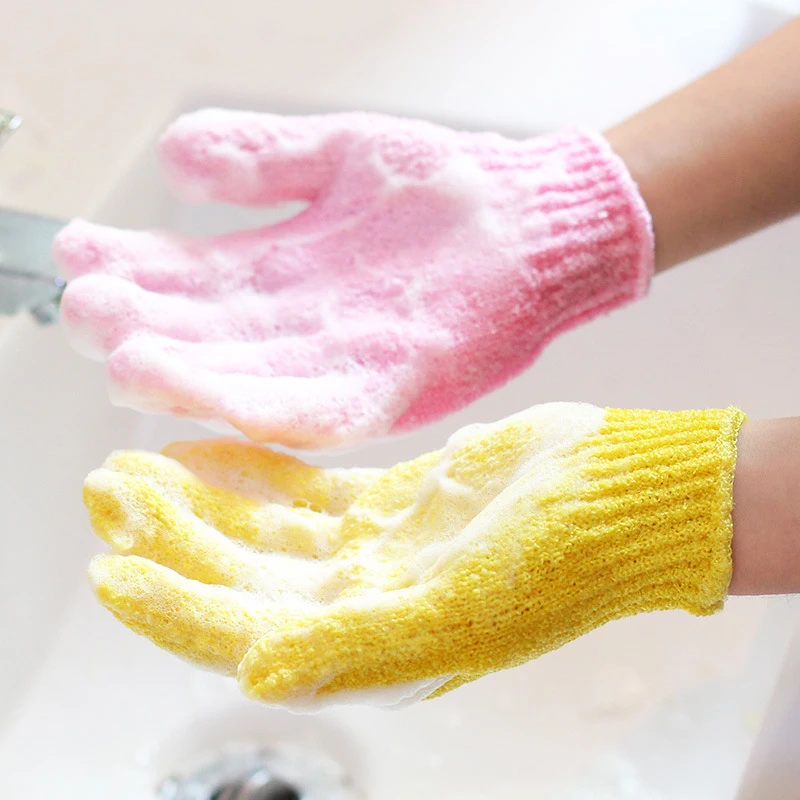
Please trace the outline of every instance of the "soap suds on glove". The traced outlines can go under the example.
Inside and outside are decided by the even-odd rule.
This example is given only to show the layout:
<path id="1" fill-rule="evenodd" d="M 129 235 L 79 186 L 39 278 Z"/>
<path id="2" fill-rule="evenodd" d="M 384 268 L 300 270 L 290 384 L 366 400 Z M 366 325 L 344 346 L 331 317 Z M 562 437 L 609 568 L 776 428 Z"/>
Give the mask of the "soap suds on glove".
<path id="1" fill-rule="evenodd" d="M 61 304 L 65 332 L 78 351 L 106 363 L 112 402 L 139 410 L 195 419 L 212 427 L 231 426 L 253 441 L 316 449 L 344 447 L 421 427 L 465 406 L 525 370 L 557 334 L 644 295 L 653 270 L 653 240 L 649 214 L 626 167 L 600 135 L 575 129 L 517 142 L 495 134 L 459 132 L 422 121 L 359 113 L 290 117 L 210 109 L 183 116 L 163 135 L 160 151 L 165 173 L 178 193 L 193 200 L 262 206 L 294 200 L 309 202 L 307 210 L 274 226 L 191 240 L 164 232 L 120 230 L 77 220 L 62 229 L 53 247 L 56 261 L 69 283 Z"/>

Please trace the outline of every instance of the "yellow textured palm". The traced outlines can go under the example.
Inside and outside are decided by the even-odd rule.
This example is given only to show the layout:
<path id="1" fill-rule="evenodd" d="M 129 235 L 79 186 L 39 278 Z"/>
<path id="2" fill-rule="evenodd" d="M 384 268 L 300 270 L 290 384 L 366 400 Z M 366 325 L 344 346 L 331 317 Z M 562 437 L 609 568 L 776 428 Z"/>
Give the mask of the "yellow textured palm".
<path id="1" fill-rule="evenodd" d="M 237 678 L 246 695 L 274 704 L 302 707 L 335 702 L 369 702 L 389 706 L 444 692 L 489 672 L 520 664 L 612 619 L 642 611 L 677 607 L 702 615 L 721 607 L 730 577 L 731 500 L 736 436 L 744 415 L 737 411 L 665 412 L 604 410 L 581 404 L 552 404 L 533 408 L 495 424 L 464 428 L 443 449 L 387 470 L 324 470 L 246 442 L 223 440 L 171 445 L 162 456 L 137 451 L 116 453 L 87 479 L 84 495 L 95 530 L 117 553 L 96 557 L 89 569 L 100 600 L 126 625 L 179 656 Z"/>

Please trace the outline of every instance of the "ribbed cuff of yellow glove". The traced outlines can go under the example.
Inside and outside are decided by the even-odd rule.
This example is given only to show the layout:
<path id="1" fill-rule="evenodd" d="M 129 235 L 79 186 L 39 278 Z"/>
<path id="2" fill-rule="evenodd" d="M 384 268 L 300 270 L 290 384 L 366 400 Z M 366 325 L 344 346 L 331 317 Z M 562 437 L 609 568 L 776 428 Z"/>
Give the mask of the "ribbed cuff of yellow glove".
<path id="1" fill-rule="evenodd" d="M 455 678 L 431 696 L 440 695 L 491 671 L 520 664 L 556 648 L 614 619 L 657 610 L 683 609 L 697 615 L 708 615 L 722 608 L 731 578 L 732 496 L 738 432 L 746 417 L 741 411 L 731 408 L 724 410 L 668 412 L 606 409 L 601 429 L 580 441 L 562 465 L 565 477 L 556 491 L 535 502 L 536 528 L 548 531 L 545 558 L 536 533 L 522 551 L 529 579 L 527 598 L 518 598 L 504 643 L 487 631 L 475 637 L 468 664 L 460 664 Z"/>
<path id="2" fill-rule="evenodd" d="M 655 609 L 681 608 L 699 615 L 712 613 L 722 606 L 731 578 L 732 494 L 738 431 L 746 416 L 735 408 L 723 410 L 668 412 L 608 409 L 601 430 L 582 444 L 575 458 L 584 462 L 579 471 L 583 479 L 578 498 L 565 498 L 564 523 L 598 544 L 594 555 L 589 541 L 581 557 L 596 583 L 605 583 L 609 618 Z"/>

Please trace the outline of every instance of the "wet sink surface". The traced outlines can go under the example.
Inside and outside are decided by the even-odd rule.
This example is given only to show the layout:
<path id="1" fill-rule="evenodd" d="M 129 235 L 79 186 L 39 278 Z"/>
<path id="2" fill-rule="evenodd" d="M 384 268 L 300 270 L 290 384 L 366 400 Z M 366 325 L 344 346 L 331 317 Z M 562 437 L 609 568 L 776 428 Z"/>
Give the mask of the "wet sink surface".
<path id="1" fill-rule="evenodd" d="M 80 500 L 82 478 L 115 447 L 157 448 L 172 440 L 209 435 L 195 426 L 112 408 L 106 399 L 101 368 L 70 352 L 57 328 L 43 329 L 22 318 L 4 330 L 0 348 L 0 456 L 2 556 L 0 570 L 0 795 L 35 800 L 56 797 L 132 800 L 154 797 L 158 782 L 194 759 L 232 745 L 289 745 L 330 754 L 350 779 L 356 796 L 385 799 L 455 797 L 640 798 L 713 800 L 732 797 L 778 669 L 796 606 L 785 600 L 740 599 L 714 618 L 696 619 L 682 613 L 660 613 L 613 623 L 529 665 L 487 678 L 444 697 L 398 713 L 352 708 L 303 717 L 263 708 L 240 699 L 234 682 L 186 666 L 120 626 L 94 602 L 85 577 L 87 559 L 104 547 L 92 537 Z M 798 386 L 791 364 L 800 324 L 792 306 L 800 288 L 800 276 L 793 263 L 800 226 L 787 224 L 658 279 L 648 302 L 571 333 L 552 345 L 534 368 L 505 388 L 444 422 L 398 441 L 379 444 L 335 460 L 342 464 L 386 465 L 439 446 L 449 433 L 467 422 L 499 418 L 529 404 L 551 400 L 583 400 L 599 404 L 672 408 L 738 404 L 754 416 L 789 414 Z M 145 154 L 133 167 L 97 218 L 135 226 L 169 226 L 188 232 L 225 229 L 256 219 L 225 208 L 189 209 L 172 202 L 157 179 L 151 155 Z"/>

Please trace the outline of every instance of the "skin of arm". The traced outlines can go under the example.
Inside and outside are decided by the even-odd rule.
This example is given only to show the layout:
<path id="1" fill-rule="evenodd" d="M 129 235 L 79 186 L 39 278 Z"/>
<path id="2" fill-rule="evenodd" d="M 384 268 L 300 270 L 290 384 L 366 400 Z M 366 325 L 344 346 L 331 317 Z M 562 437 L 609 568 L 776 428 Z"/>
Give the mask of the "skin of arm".
<path id="1" fill-rule="evenodd" d="M 737 595 L 800 593 L 800 418 L 747 421 L 739 432 L 737 464 L 734 481 L 733 536 L 732 546 L 733 572 L 729 593 Z"/>
<path id="2" fill-rule="evenodd" d="M 653 217 L 657 273 L 689 259 L 722 246 L 800 212 L 800 19 L 796 19 L 712 72 L 606 132 L 605 137 L 629 168 Z"/>

